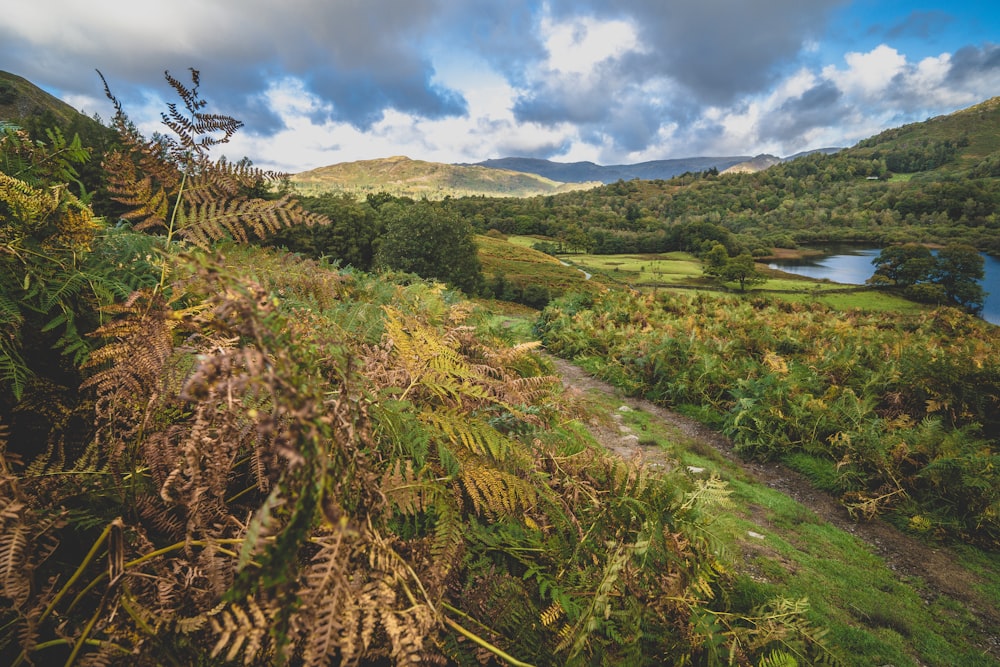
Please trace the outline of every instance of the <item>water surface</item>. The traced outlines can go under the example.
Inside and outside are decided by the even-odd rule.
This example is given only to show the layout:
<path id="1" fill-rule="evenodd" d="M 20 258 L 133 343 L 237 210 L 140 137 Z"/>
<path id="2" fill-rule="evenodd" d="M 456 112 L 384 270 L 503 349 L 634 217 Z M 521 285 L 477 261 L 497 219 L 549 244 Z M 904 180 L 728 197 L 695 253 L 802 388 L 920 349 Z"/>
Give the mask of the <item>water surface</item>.
<path id="1" fill-rule="evenodd" d="M 880 254 L 881 248 L 831 244 L 819 248 L 824 254 L 808 258 L 773 260 L 769 263 L 770 268 L 815 279 L 826 279 L 838 283 L 863 285 L 874 273 L 874 266 L 871 261 Z M 987 293 L 982 314 L 983 320 L 1000 325 L 1000 259 L 983 254 L 985 277 L 980 283 Z"/>

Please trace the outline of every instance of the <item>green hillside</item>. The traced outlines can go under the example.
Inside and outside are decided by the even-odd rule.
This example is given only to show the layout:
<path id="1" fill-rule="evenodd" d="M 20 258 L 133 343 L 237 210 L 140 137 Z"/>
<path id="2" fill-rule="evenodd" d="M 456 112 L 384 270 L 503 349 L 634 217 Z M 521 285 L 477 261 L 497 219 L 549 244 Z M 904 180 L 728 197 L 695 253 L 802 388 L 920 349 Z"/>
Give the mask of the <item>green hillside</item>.
<path id="1" fill-rule="evenodd" d="M 775 249 L 835 241 L 886 244 L 910 242 L 941 244 L 963 242 L 986 252 L 1000 253 L 1000 98 L 995 98 L 969 109 L 884 132 L 836 154 L 813 153 L 754 173 L 719 174 L 713 171 L 663 180 L 619 182 L 584 191 L 565 193 L 550 198 L 452 201 L 447 204 L 482 225 L 481 232 L 493 228 L 505 234 L 540 235 L 564 241 L 571 250 L 602 254 L 670 252 L 675 250 L 699 252 L 718 240 L 733 254 L 744 251 L 766 257 Z"/>
<path id="2" fill-rule="evenodd" d="M 12 125 L 26 131 L 31 140 L 49 145 L 63 143 L 71 145 L 74 137 L 79 137 L 81 147 L 89 153 L 89 160 L 74 166 L 78 181 L 72 185 L 79 195 L 89 196 L 105 190 L 106 184 L 100 165 L 104 155 L 116 141 L 116 133 L 97 120 L 85 115 L 21 77 L 0 70 L 0 125 Z M 105 196 L 93 199 L 94 210 L 103 215 L 113 216 L 122 210 Z M 56 130 L 63 136 L 49 136 Z"/>
<path id="3" fill-rule="evenodd" d="M 596 187 L 599 183 L 560 183 L 536 175 L 471 165 L 463 166 L 414 160 L 401 156 L 387 158 L 340 163 L 293 175 L 291 182 L 303 195 L 316 195 L 328 192 L 347 193 L 362 198 L 371 193 L 386 192 L 395 196 L 438 200 L 448 197 L 475 196 L 479 195 L 521 197 L 549 194 Z"/>
<path id="4" fill-rule="evenodd" d="M 847 153 L 853 157 L 884 159 L 911 167 L 908 172 L 937 170 L 942 173 L 952 173 L 960 175 L 976 168 L 979 164 L 1000 152 L 1000 96 L 963 110 L 885 131 L 861 142 Z M 912 158 L 907 164 L 907 157 L 922 156 L 925 160 L 923 164 Z"/>
<path id="5" fill-rule="evenodd" d="M 39 116 L 47 116 L 61 126 L 67 126 L 75 122 L 80 113 L 69 105 L 39 88 L 22 77 L 0 70 L 0 120 L 20 124 Z"/>

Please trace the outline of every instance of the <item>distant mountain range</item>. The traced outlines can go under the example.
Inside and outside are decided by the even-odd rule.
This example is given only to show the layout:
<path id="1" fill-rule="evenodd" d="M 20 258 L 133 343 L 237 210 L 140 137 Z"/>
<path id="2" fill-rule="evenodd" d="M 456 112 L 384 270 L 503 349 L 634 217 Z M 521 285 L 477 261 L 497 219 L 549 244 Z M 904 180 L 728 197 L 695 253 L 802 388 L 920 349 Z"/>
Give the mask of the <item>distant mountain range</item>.
<path id="1" fill-rule="evenodd" d="M 696 157 L 650 161 L 633 164 L 600 165 L 587 161 L 567 163 L 555 162 L 543 159 L 519 157 L 509 157 L 485 160 L 474 164 L 480 166 L 536 174 L 557 181 L 568 183 L 576 183 L 597 181 L 605 184 L 623 180 L 641 179 L 645 180 L 668 179 L 686 172 L 703 172 L 713 168 L 722 171 L 734 165 L 750 160 L 752 156 L 728 156 L 726 157 Z"/>
<path id="2" fill-rule="evenodd" d="M 506 157 L 474 163 L 445 164 L 412 159 L 400 156 L 335 164 L 292 175 L 290 181 L 303 194 L 339 192 L 362 198 L 366 194 L 384 191 L 395 195 L 436 199 L 474 195 L 523 197 L 552 194 L 573 190 L 586 189 L 621 180 L 666 180 L 685 173 L 712 170 L 737 172 L 758 171 L 776 163 L 805 155 L 801 153 L 784 159 L 767 155 L 751 156 L 695 157 L 649 161 L 632 164 L 602 165 L 587 161 L 566 163 L 526 157 Z M 94 120 L 83 116 L 67 104 L 43 91 L 21 77 L 0 70 L 0 121 L 44 120 L 45 124 L 77 129 L 82 125 L 100 127 Z M 828 148 L 819 150 L 829 154 L 840 149 Z"/>
<path id="3" fill-rule="evenodd" d="M 514 157 L 491 159 L 476 163 L 447 164 L 414 160 L 403 156 L 341 163 L 315 169 L 292 176 L 291 182 L 302 194 L 317 194 L 321 192 L 345 192 L 356 196 L 385 190 L 394 195 L 440 199 L 446 196 L 465 196 L 474 195 L 523 197 L 557 193 L 575 189 L 586 189 L 623 180 L 666 180 L 685 173 L 698 173 L 714 169 L 721 173 L 743 173 L 760 171 L 776 164 L 815 152 L 832 153 L 842 150 L 838 148 L 825 148 L 780 158 L 766 154 L 755 156 L 696 157 L 650 161 L 633 164 L 599 165 L 589 161 L 566 163 L 534 158 Z"/>
<path id="4" fill-rule="evenodd" d="M 514 157 L 485 160 L 474 165 L 536 174 L 559 182 L 574 183 L 598 181 L 605 184 L 623 180 L 639 179 L 644 180 L 669 179 L 688 172 L 696 173 L 716 169 L 721 173 L 728 170 L 746 172 L 760 170 L 781 162 L 816 152 L 831 153 L 838 152 L 841 148 L 825 148 L 814 151 L 807 151 L 784 158 L 778 158 L 770 155 L 746 156 L 696 157 L 648 161 L 634 164 L 600 165 L 588 161 L 568 163 L 555 162 L 543 159 Z"/>

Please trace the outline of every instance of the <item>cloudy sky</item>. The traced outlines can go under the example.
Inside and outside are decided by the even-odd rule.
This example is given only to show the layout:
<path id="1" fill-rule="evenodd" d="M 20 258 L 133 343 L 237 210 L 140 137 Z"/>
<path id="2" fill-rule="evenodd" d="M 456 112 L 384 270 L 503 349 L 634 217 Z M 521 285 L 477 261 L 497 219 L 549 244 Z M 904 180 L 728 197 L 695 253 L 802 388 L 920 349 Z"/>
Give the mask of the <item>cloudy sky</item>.
<path id="1" fill-rule="evenodd" d="M 87 113 L 112 117 L 96 69 L 101 71 L 133 120 L 147 136 L 158 129 L 164 101 L 176 101 L 162 76 L 165 70 L 187 83 L 189 68 L 199 69 L 207 110 L 243 119 L 246 127 L 221 151 L 233 160 L 247 155 L 258 166 L 294 173 L 333 163 L 398 155 L 441 162 L 473 162 L 495 157 L 522 156 L 613 164 L 679 157 L 770 154 L 785 156 L 814 148 L 850 145 L 881 130 L 969 106 L 1000 94 L 1000 11 L 995 0 L 954 1 L 886 0 L 220 0 L 28 0 L 6 3 L 0 14 L 0 68 L 24 77 Z"/>

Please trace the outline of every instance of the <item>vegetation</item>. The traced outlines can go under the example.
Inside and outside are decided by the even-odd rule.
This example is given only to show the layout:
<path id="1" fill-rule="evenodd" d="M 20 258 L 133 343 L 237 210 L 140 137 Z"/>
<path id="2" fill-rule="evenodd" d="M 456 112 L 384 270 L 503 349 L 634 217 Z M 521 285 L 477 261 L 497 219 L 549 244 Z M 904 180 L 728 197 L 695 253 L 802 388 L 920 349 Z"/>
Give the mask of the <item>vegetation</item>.
<path id="1" fill-rule="evenodd" d="M 704 273 L 715 278 L 721 282 L 738 282 L 741 292 L 745 291 L 747 287 L 765 282 L 766 278 L 756 268 L 754 260 L 750 254 L 745 252 L 735 257 L 730 257 L 725 247 L 720 243 L 716 243 L 706 254 L 704 260 Z"/>
<path id="2" fill-rule="evenodd" d="M 111 192 L 127 209 L 128 226 L 109 228 L 53 179 L 70 168 L 50 173 L 52 152 L 18 155 L 37 169 L 1 175 L 3 316 L 16 333 L 3 339 L 5 407 L 0 425 L 0 650 L 4 664 L 276 664 L 451 662 L 470 665 L 499 660 L 512 664 L 821 663 L 835 660 L 807 618 L 807 603 L 774 595 L 747 605 L 730 599 L 728 569 L 713 547 L 710 509 L 727 506 L 728 489 L 716 479 L 693 480 L 681 472 L 658 476 L 594 447 L 533 345 L 509 345 L 476 324 L 472 306 L 456 294 L 404 275 L 399 282 L 249 245 L 289 225 L 326 223 L 278 189 L 281 176 L 209 157 L 209 150 L 240 128 L 235 119 L 205 112 L 196 70 L 189 85 L 166 74 L 179 100 L 162 117 L 172 135 L 148 142 L 136 132 L 112 94 L 121 146 L 104 160 Z M 48 351 L 35 346 L 35 333 L 61 333 L 55 347 L 68 350 L 57 396 L 54 373 L 35 370 Z M 408 210 L 388 202 L 388 228 Z M 95 289 L 123 275 L 123 290 Z M 6 142 L 4 155 L 21 149 Z"/>
<path id="3" fill-rule="evenodd" d="M 747 251 L 757 257 L 770 254 L 773 248 L 793 248 L 803 244 L 836 241 L 855 241 L 884 245 L 907 243 L 966 244 L 987 252 L 1000 253 L 998 156 L 1000 148 L 995 129 L 1000 119 L 1000 97 L 966 110 L 884 133 L 835 154 L 810 154 L 756 173 L 724 174 L 690 173 L 667 180 L 621 181 L 590 190 L 520 200 L 473 198 L 441 202 L 469 219 L 481 233 L 494 229 L 505 234 L 538 235 L 554 240 L 564 251 L 609 254 L 641 254 L 685 251 L 700 254 L 721 242 L 733 257 Z"/>
<path id="4" fill-rule="evenodd" d="M 394 196 L 436 200 L 453 197 L 495 196 L 516 197 L 530 197 L 595 187 L 598 183 L 561 183 L 534 174 L 472 165 L 453 165 L 428 162 L 399 156 L 388 158 L 330 165 L 294 175 L 289 181 L 301 194 L 320 196 L 327 194 L 343 195 L 362 200 L 369 194 L 388 193 Z"/>
<path id="5" fill-rule="evenodd" d="M 468 222 L 446 211 L 438 211 L 425 202 L 406 205 L 389 202 L 379 207 L 380 219 L 384 225 L 384 230 L 379 239 L 375 259 L 375 267 L 399 270 L 442 281 L 455 286 L 470 294 L 476 294 L 482 290 L 482 271 L 474 241 L 473 229 Z"/>
<path id="6" fill-rule="evenodd" d="M 619 182 L 597 190 L 529 199 L 415 201 L 386 192 L 295 198 L 285 176 L 210 157 L 241 125 L 233 118 L 207 113 L 195 70 L 189 84 L 166 74 L 179 100 L 162 115 L 169 134 L 143 139 L 116 101 L 115 138 L 100 149 L 58 125 L 38 134 L 4 124 L 0 153 L 0 659 L 5 664 L 473 664 L 596 665 L 989 664 L 969 612 L 900 581 L 874 556 L 782 495 L 752 484 L 708 451 L 686 449 L 677 433 L 665 438 L 635 413 L 622 418 L 671 456 L 658 468 L 624 460 L 597 446 L 586 427 L 607 414 L 564 390 L 537 345 L 514 337 L 530 325 L 509 306 L 476 307 L 466 294 L 544 307 L 535 327 L 549 351 L 581 361 L 628 391 L 683 410 L 725 431 L 745 457 L 782 460 L 840 498 L 858 520 L 883 515 L 923 539 L 962 541 L 992 587 L 1000 536 L 1000 380 L 996 329 L 953 308 L 902 307 L 885 291 L 835 292 L 836 286 L 799 281 L 785 285 L 752 261 L 771 248 L 826 236 L 924 242 L 951 235 L 984 248 L 995 224 L 996 146 L 979 124 L 995 128 L 995 100 L 963 114 L 890 132 L 834 156 L 812 156 L 754 175 L 689 174 L 668 182 Z M 975 310 L 976 249 L 956 243 L 933 254 L 924 245 L 894 245 L 875 261 L 880 282 Z M 795 298 L 666 291 L 713 283 L 795 291 Z M 747 537 L 755 513 L 776 529 Z M 0 104 L 24 97 L 23 87 L 5 84 Z M 530 247 L 542 241 L 567 254 L 562 261 Z M 922 170 L 901 181 L 891 169 Z M 649 295 L 624 284 L 653 286 Z"/>
<path id="7" fill-rule="evenodd" d="M 873 516 L 888 511 L 916 530 L 957 537 L 994 548 L 1000 543 L 1000 496 L 998 492 L 1000 367 L 994 353 L 998 340 L 997 328 L 948 308 L 917 317 L 837 313 L 816 304 L 709 296 L 641 295 L 616 290 L 596 299 L 565 298 L 547 307 L 538 326 L 547 349 L 567 358 L 597 357 L 601 374 L 629 391 L 668 405 L 686 406 L 731 436 L 738 450 L 750 458 L 773 459 L 803 453 L 837 466 L 831 486 L 857 516 Z"/>
<path id="8" fill-rule="evenodd" d="M 904 288 L 904 293 L 918 301 L 950 304 L 960 307 L 973 314 L 981 313 L 983 307 L 984 291 L 978 282 L 984 278 L 984 259 L 972 246 L 954 244 L 946 246 L 935 255 L 927 247 L 913 244 L 892 246 L 883 250 L 872 262 L 876 267 L 872 282 L 878 284 L 888 281 L 897 286 Z"/>

